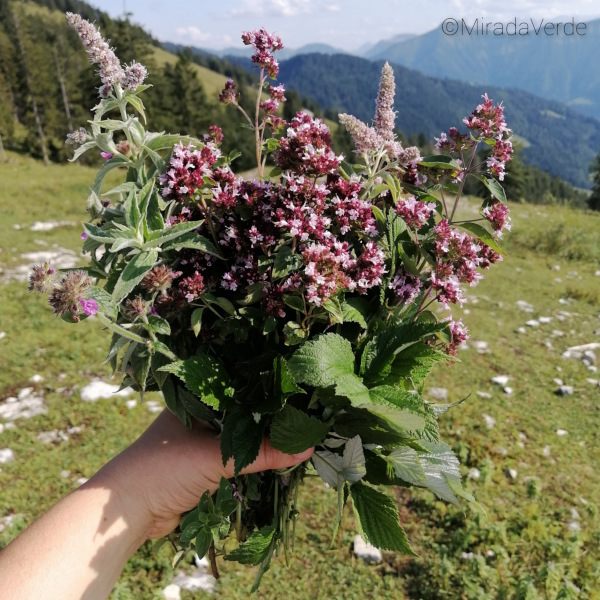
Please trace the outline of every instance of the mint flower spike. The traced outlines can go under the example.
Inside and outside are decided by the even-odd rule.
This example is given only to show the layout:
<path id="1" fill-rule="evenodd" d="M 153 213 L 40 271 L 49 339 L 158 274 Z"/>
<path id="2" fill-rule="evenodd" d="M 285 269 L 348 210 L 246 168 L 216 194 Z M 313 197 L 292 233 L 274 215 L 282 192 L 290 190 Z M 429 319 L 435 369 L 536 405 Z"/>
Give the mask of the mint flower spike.
<path id="1" fill-rule="evenodd" d="M 384 140 L 375 129 L 367 125 L 354 116 L 343 113 L 338 115 L 339 122 L 344 126 L 353 139 L 357 152 L 360 154 L 368 153 L 380 149 L 384 146 Z"/>
<path id="2" fill-rule="evenodd" d="M 91 63 L 99 65 L 99 74 L 103 85 L 99 89 L 100 98 L 107 98 L 117 84 L 133 92 L 143 81 L 147 75 L 147 70 L 140 63 L 133 63 L 124 70 L 114 52 L 103 38 L 95 26 L 77 14 L 67 12 L 66 17 L 69 24 L 76 32 L 80 38 L 89 56 Z"/>
<path id="3" fill-rule="evenodd" d="M 394 98 L 395 94 L 395 81 L 392 67 L 387 62 L 383 65 L 378 94 L 376 101 L 376 109 L 374 121 L 375 128 L 378 134 L 385 140 L 390 141 L 394 140 L 394 129 L 396 113 L 393 109 Z"/>

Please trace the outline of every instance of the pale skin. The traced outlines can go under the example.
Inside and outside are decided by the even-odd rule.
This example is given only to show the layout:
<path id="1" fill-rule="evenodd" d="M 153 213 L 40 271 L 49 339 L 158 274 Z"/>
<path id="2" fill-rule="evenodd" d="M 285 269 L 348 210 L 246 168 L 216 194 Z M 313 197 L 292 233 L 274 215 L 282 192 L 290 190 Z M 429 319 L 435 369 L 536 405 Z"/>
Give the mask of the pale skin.
<path id="1" fill-rule="evenodd" d="M 171 532 L 178 524 L 182 513 L 193 508 L 205 490 L 216 492 L 221 477 L 233 478 L 232 460 L 223 468 L 218 437 L 208 425 L 197 423 L 190 432 L 168 411 L 164 411 L 138 440 L 106 465 L 86 483 L 59 502 L 20 535 L 0 553 L 0 586 L 3 600 L 99 600 L 108 597 L 128 559 L 146 540 L 161 537 Z M 256 461 L 241 472 L 246 473 L 290 467 L 309 458 L 315 449 L 310 449 L 299 455 L 288 455 L 274 449 L 265 438 Z"/>

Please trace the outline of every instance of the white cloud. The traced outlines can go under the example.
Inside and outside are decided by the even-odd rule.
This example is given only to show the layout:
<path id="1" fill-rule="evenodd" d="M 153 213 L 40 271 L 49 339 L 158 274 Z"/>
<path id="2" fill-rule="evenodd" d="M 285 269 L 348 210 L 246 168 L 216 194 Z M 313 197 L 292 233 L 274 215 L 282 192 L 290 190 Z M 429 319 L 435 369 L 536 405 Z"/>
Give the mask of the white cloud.
<path id="1" fill-rule="evenodd" d="M 195 26 L 189 26 L 187 27 L 180 27 L 176 29 L 176 33 L 179 39 L 179 43 L 189 43 L 205 45 L 205 46 L 210 45 L 216 47 L 226 46 L 232 44 L 232 39 L 230 35 L 225 35 L 219 36 L 202 30 Z"/>
<path id="2" fill-rule="evenodd" d="M 278 16 L 289 17 L 304 13 L 305 14 L 311 13 L 315 8 L 314 0 L 243 0 L 242 6 L 231 10 L 229 16 L 233 17 L 263 15 Z"/>

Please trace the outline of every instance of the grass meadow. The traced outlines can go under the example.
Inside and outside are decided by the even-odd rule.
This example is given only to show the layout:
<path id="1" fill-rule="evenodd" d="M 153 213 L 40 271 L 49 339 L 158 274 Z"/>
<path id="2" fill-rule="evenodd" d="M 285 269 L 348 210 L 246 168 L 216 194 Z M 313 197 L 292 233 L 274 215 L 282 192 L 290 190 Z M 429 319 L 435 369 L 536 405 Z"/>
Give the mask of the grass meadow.
<path id="1" fill-rule="evenodd" d="M 505 237 L 508 256 L 471 290 L 462 312 L 472 337 L 456 364 L 435 370 L 427 386 L 447 389 L 447 401 L 467 400 L 441 417 L 443 436 L 460 456 L 467 489 L 475 495 L 478 505 L 456 508 L 439 501 L 429 492 L 400 489 L 396 493 L 401 519 L 418 556 L 412 559 L 385 552 L 383 564 L 368 566 L 352 556 L 351 547 L 356 528 L 350 508 L 346 509 L 342 532 L 330 549 L 331 522 L 336 510 L 336 496 L 317 479 L 309 479 L 301 492 L 295 557 L 290 568 L 275 560 L 256 597 L 263 599 L 478 599 L 553 600 L 600 599 L 600 387 L 592 382 L 600 377 L 581 360 L 561 357 L 566 348 L 600 341 L 600 215 L 556 206 L 513 205 L 513 231 Z M 18 267 L 32 262 L 29 252 L 56 252 L 79 260 L 81 222 L 86 220 L 85 199 L 95 171 L 78 165 L 44 165 L 12 154 L 8 163 L 0 164 L 0 405 L 28 386 L 44 398 L 47 414 L 14 421 L 15 428 L 0 425 L 0 448 L 11 448 L 16 460 L 0 465 L 0 518 L 14 516 L 0 525 L 0 549 L 41 513 L 128 444 L 155 418 L 144 404 L 128 409 L 123 397 L 82 403 L 78 390 L 95 378 L 108 380 L 109 370 L 103 363 L 109 336 L 91 319 L 75 327 L 54 318 L 45 300 L 28 293 L 26 283 L 18 280 Z M 132 558 L 113 592 L 112 600 L 163 599 L 162 589 L 174 580 L 169 547 L 154 552 L 149 542 Z M 255 570 L 221 561 L 222 577 L 212 597 L 235 600 L 247 597 Z M 40 432 L 64 431 L 80 427 L 65 440 L 47 444 L 37 438 Z M 497 375 L 507 375 L 510 394 L 490 380 Z M 31 230 L 35 222 L 63 222 L 50 230 Z M 559 379 L 574 390 L 572 395 L 558 396 Z M 184 600 L 208 595 L 183 591 Z M 477 209 L 466 203 L 465 215 Z"/>

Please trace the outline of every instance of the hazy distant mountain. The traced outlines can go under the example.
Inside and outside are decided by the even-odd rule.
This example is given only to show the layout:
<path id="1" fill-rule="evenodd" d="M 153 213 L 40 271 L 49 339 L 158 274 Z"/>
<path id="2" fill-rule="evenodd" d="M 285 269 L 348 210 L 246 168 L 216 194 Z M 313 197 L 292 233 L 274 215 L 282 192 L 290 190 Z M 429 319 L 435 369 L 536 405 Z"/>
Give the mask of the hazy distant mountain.
<path id="1" fill-rule="evenodd" d="M 356 53 L 356 54 L 365 58 L 376 60 L 382 58 L 382 56 L 390 48 L 396 45 L 417 37 L 415 34 L 399 34 L 394 37 L 371 44 L 367 48 L 361 47 Z"/>
<path id="2" fill-rule="evenodd" d="M 251 56 L 253 50 L 251 46 L 230 47 L 220 50 L 208 50 L 196 47 L 168 42 L 162 42 L 163 47 L 170 52 L 176 53 L 189 47 L 193 53 L 201 55 L 214 55 L 223 58 L 228 57 L 243 58 Z M 285 48 L 277 52 L 277 56 L 278 60 L 286 60 L 301 54 L 318 53 L 327 55 L 338 54 L 347 54 L 345 51 L 326 44 L 315 43 L 305 45 L 297 49 Z"/>
<path id="3" fill-rule="evenodd" d="M 444 35 L 440 27 L 426 34 L 389 44 L 377 45 L 364 55 L 371 59 L 384 59 L 438 77 L 446 77 L 476 83 L 523 89 L 542 97 L 561 101 L 566 103 L 581 113 L 600 118 L 600 71 L 596 68 L 600 54 L 600 20 L 588 21 L 584 35 L 545 35 L 542 30 L 537 36 L 529 22 L 529 35 L 506 35 L 501 36 L 476 34 L 477 28 L 468 36 L 464 30 L 452 36 Z M 600 147 L 599 139 L 595 149 Z M 534 20 L 537 29 L 539 23 Z"/>
<path id="4" fill-rule="evenodd" d="M 600 122 L 572 110 L 562 103 L 543 99 L 518 89 L 503 89 L 489 85 L 474 85 L 452 80 L 434 78 L 394 64 L 397 91 L 395 106 L 398 113 L 397 128 L 406 134 L 423 132 L 431 139 L 453 125 L 463 129 L 462 118 L 469 115 L 481 99 L 481 95 L 486 92 L 497 102 L 504 101 L 508 125 L 525 141 L 524 160 L 562 178 L 579 187 L 589 188 L 588 167 L 597 154 L 600 141 Z M 382 63 L 347 55 L 324 56 L 315 54 L 297 56 L 282 63 L 278 80 L 284 82 L 287 88 L 294 89 L 319 103 L 322 107 L 350 113 L 367 122 L 373 118 L 375 103 Z"/>

